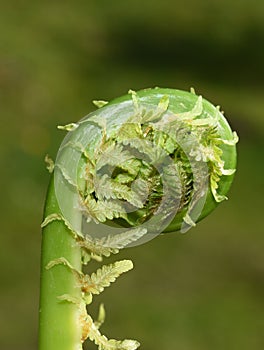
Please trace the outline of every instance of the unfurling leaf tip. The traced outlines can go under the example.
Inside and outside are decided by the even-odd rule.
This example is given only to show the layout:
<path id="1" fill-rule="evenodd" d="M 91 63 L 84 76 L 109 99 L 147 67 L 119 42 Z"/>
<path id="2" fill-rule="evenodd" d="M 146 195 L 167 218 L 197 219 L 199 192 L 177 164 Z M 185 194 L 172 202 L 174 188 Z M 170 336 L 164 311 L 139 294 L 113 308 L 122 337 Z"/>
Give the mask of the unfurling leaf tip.
<path id="1" fill-rule="evenodd" d="M 54 171 L 54 160 L 53 162 L 52 158 L 50 158 L 48 154 L 45 157 L 46 168 L 50 174 L 51 173 Z"/>
<path id="2" fill-rule="evenodd" d="M 56 127 L 60 130 L 68 131 L 72 131 L 78 128 L 79 124 L 77 123 L 68 123 L 70 124 L 63 125 L 59 125 Z"/>
<path id="3" fill-rule="evenodd" d="M 194 87 L 191 87 L 190 89 L 190 93 L 194 94 L 195 96 L 196 94 Z"/>
<path id="4" fill-rule="evenodd" d="M 92 103 L 98 108 L 100 108 L 108 104 L 108 101 L 102 100 L 93 100 Z"/>
<path id="5" fill-rule="evenodd" d="M 128 92 L 128 94 L 130 94 L 132 98 L 133 103 L 136 110 L 140 109 L 139 108 L 139 99 L 137 94 L 136 91 L 135 91 L 131 89 Z"/>

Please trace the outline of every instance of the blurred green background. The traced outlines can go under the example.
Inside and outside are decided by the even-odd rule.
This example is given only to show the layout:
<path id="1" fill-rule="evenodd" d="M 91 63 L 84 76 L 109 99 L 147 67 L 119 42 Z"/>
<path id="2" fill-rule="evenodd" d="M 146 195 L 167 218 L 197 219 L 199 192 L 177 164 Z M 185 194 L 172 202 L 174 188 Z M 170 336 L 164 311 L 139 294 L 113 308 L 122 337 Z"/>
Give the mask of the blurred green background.
<path id="1" fill-rule="evenodd" d="M 129 88 L 138 89 L 157 86 L 188 89 L 192 86 L 213 103 L 221 105 L 232 126 L 240 134 L 238 170 L 228 201 L 220 205 L 216 211 L 185 235 L 178 234 L 161 236 L 144 245 L 123 251 L 120 257 L 131 257 L 135 263 L 135 269 L 120 280 L 95 301 L 105 301 L 108 318 L 102 330 L 111 337 L 139 339 L 143 349 L 220 350 L 262 350 L 264 346 L 264 260 L 263 209 L 264 161 L 263 157 L 264 115 L 264 2 L 260 0 L 192 0 L 120 1 L 86 0 L 66 1 L 0 0 L 0 7 L 0 151 L 1 173 L 0 330 L 0 349 L 21 350 L 37 349 L 39 274 L 42 211 L 49 176 L 42 161 L 47 152 L 54 158 L 64 135 L 56 129 L 56 125 L 79 120 L 95 108 L 90 104 L 93 99 L 109 99 L 126 93 Z M 88 349 L 95 349 L 88 342 Z"/>

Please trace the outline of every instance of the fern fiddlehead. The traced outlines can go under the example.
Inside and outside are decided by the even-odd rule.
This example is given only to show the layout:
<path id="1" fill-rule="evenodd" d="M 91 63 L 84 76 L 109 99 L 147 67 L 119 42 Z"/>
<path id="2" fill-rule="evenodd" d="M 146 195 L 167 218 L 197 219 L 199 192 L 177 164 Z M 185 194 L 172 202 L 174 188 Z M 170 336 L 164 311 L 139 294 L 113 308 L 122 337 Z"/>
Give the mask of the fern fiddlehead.
<path id="1" fill-rule="evenodd" d="M 48 193 L 43 224 L 42 282 L 40 310 L 40 350 L 67 349 L 81 349 L 83 341 L 88 338 L 96 343 L 100 349 L 114 349 L 132 350 L 140 346 L 138 342 L 131 340 L 119 341 L 107 338 L 100 333 L 99 328 L 104 318 L 102 308 L 99 320 L 95 323 L 87 312 L 87 307 L 92 301 L 93 294 L 98 294 L 121 274 L 133 268 L 132 262 L 127 260 L 104 266 L 90 276 L 83 274 L 81 265 L 87 263 L 92 259 L 99 261 L 125 247 L 144 243 L 162 232 L 180 231 L 185 232 L 213 210 L 219 202 L 225 200 L 235 172 L 237 135 L 232 131 L 219 109 L 193 92 L 186 92 L 177 90 L 156 88 L 143 90 L 138 92 L 129 91 L 129 94 L 108 103 L 104 101 L 94 101 L 98 109 L 77 123 L 72 123 L 60 128 L 69 131 L 62 144 L 58 153 Z M 48 160 L 49 169 L 53 171 L 53 164 Z"/>

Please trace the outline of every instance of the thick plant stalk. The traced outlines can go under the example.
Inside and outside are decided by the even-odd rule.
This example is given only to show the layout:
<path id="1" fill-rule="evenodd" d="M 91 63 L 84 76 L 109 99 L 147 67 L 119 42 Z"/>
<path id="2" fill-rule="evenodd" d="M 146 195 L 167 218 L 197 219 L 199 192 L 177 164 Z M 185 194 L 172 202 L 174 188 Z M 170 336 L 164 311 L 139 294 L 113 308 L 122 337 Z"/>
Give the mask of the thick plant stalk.
<path id="1" fill-rule="evenodd" d="M 65 269 L 64 266 L 57 266 L 51 269 L 47 269 L 48 263 L 61 257 L 67 259 L 76 269 L 81 270 L 81 249 L 76 243 L 70 231 L 62 221 L 55 220 L 43 228 L 42 243 L 41 282 L 40 307 L 39 342 L 39 350 L 56 350 L 60 349 L 67 350 L 77 350 L 81 349 L 81 336 L 82 328 L 80 325 L 80 309 L 77 304 L 59 300 L 58 296 L 67 294 L 78 299 L 81 299 L 81 290 L 76 287 L 76 281 L 73 275 L 69 269 Z M 47 195 L 44 217 L 48 217 L 51 213 L 61 213 L 57 201 L 54 188 L 54 178 L 52 175 Z M 77 224 L 81 219 L 81 215 L 72 218 Z"/>
<path id="2" fill-rule="evenodd" d="M 136 92 L 130 90 L 129 94 L 108 103 L 104 101 L 95 101 L 95 105 L 100 108 L 77 123 L 72 123 L 60 128 L 69 131 L 59 150 L 47 195 L 43 224 L 39 342 L 39 350 L 81 350 L 83 342 L 88 338 L 96 344 L 100 350 L 136 350 L 140 344 L 133 340 L 119 340 L 109 339 L 100 333 L 99 329 L 105 318 L 105 312 L 102 304 L 99 310 L 98 318 L 95 322 L 87 311 L 87 306 L 92 302 L 93 296 L 99 294 L 123 273 L 128 271 L 134 266 L 130 260 L 124 260 L 103 266 L 89 276 L 82 273 L 82 265 L 93 259 L 98 262 L 125 247 L 144 243 L 162 232 L 185 232 L 210 213 L 221 202 L 225 200 L 234 176 L 236 164 L 236 149 L 235 145 L 238 140 L 236 133 L 232 131 L 220 110 L 194 92 L 155 88 Z M 49 161 L 49 170 L 53 168 L 53 162 Z"/>

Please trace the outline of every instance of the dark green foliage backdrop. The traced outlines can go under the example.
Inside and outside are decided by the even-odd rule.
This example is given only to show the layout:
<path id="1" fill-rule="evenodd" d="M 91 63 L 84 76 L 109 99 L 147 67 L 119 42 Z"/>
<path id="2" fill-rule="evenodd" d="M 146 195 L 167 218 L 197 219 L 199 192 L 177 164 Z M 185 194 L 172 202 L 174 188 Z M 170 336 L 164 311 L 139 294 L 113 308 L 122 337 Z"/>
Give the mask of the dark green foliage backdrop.
<path id="1" fill-rule="evenodd" d="M 108 99 L 125 93 L 129 88 L 136 89 L 156 86 L 188 89 L 192 86 L 215 104 L 221 104 L 232 126 L 240 135 L 238 171 L 228 202 L 223 203 L 218 209 L 189 233 L 161 236 L 146 245 L 123 251 L 121 257 L 132 257 L 135 263 L 135 270 L 121 279 L 97 301 L 105 300 L 108 317 L 103 331 L 113 337 L 135 337 L 143 343 L 142 349 L 221 350 L 247 349 L 262 350 L 264 346 L 263 330 L 264 324 L 264 282 L 263 191 L 264 79 L 264 2 L 257 0 L 221 0 L 181 1 L 176 0 L 92 1 L 41 1 L 0 0 L 0 97 L 1 133 L 0 156 L 1 164 L 0 341 L 0 349 L 25 350 L 37 348 L 38 291 L 42 209 L 48 178 L 43 161 L 44 155 L 48 152 L 54 157 L 64 134 L 56 130 L 56 125 L 78 120 L 93 109 L 91 99 Z"/>

